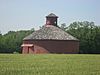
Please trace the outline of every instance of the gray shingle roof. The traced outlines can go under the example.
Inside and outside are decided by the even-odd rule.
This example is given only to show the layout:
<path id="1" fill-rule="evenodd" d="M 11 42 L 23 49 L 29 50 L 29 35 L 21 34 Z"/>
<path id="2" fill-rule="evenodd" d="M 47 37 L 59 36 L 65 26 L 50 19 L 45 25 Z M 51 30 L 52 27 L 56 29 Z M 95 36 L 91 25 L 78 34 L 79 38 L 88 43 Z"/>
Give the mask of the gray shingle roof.
<path id="1" fill-rule="evenodd" d="M 71 35 L 67 33 L 61 29 L 55 26 L 51 25 L 46 25 L 48 26 L 45 26 L 39 30 L 36 31 L 31 34 L 23 39 L 24 40 L 79 40 L 77 39 Z"/>

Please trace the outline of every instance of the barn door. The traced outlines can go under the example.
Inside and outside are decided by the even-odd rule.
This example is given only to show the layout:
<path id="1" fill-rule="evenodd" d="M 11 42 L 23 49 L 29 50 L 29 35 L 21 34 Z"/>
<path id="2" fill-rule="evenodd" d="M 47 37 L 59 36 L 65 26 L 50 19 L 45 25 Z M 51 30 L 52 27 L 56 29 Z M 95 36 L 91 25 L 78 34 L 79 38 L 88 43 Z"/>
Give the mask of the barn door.
<path id="1" fill-rule="evenodd" d="M 29 50 L 29 54 L 33 54 L 34 52 L 34 46 L 30 47 L 27 49 Z"/>
<path id="2" fill-rule="evenodd" d="M 32 44 L 24 44 L 20 45 L 23 47 L 23 52 L 24 54 L 33 53 L 34 51 L 34 45 Z"/>

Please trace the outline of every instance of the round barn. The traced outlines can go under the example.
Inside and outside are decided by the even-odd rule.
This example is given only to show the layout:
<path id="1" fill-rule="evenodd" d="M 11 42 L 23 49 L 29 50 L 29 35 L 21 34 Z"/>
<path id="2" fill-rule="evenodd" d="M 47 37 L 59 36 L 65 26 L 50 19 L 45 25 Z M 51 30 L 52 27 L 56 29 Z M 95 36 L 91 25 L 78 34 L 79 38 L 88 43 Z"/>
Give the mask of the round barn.
<path id="1" fill-rule="evenodd" d="M 22 53 L 25 54 L 41 54 L 48 53 L 63 54 L 74 54 L 79 52 L 79 40 L 71 35 L 67 33 L 57 26 L 57 18 L 59 17 L 54 14 L 52 13 L 47 16 L 46 17 L 46 22 L 45 27 L 44 25 L 41 29 L 34 32 L 28 36 L 26 36 L 23 40 L 23 44 L 21 45 L 22 47 Z"/>

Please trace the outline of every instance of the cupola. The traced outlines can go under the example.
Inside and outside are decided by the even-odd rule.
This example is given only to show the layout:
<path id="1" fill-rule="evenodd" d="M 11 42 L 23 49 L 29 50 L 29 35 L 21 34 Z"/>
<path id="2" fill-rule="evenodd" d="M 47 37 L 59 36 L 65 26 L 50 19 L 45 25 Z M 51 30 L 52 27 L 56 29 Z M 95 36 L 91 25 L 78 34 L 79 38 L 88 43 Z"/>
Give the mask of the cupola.
<path id="1" fill-rule="evenodd" d="M 46 25 L 50 25 L 57 26 L 57 18 L 59 17 L 52 13 L 47 16 L 46 17 Z"/>

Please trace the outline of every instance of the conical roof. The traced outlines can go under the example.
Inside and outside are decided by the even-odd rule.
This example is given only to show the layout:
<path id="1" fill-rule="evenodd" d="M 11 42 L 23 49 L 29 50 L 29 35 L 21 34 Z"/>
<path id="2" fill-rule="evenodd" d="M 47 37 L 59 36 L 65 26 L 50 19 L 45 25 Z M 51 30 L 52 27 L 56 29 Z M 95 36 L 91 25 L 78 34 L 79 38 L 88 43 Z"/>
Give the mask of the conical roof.
<path id="1" fill-rule="evenodd" d="M 59 17 L 57 16 L 53 13 L 51 13 L 47 16 L 45 17 Z"/>
<path id="2" fill-rule="evenodd" d="M 55 26 L 51 25 L 46 25 L 48 26 L 45 26 L 39 30 L 36 31 L 31 34 L 23 39 L 24 40 L 78 40 L 78 39 L 67 33 L 61 29 Z"/>

